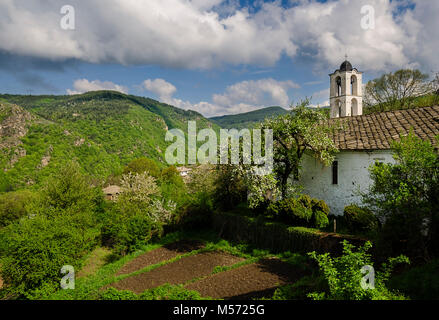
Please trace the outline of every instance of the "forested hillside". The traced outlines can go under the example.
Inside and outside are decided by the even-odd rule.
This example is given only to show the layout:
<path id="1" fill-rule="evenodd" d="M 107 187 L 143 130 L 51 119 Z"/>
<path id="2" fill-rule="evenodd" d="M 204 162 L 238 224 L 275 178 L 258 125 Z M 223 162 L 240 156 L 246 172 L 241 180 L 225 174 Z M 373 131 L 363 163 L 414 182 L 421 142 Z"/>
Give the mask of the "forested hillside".
<path id="1" fill-rule="evenodd" d="M 263 121 L 267 118 L 274 117 L 280 115 L 286 114 L 288 111 L 280 107 L 270 107 L 246 113 L 239 114 L 233 115 L 228 115 L 210 118 L 210 120 L 214 122 L 223 128 L 227 129 L 236 128 L 236 129 L 249 128 L 253 127 L 254 125 Z"/>
<path id="2" fill-rule="evenodd" d="M 164 153 L 168 144 L 165 140 L 167 129 L 178 128 L 187 133 L 187 121 L 196 119 L 198 128 L 212 127 L 218 131 L 218 126 L 211 123 L 200 114 L 193 111 L 185 111 L 151 99 L 107 91 L 100 91 L 71 96 L 40 96 L 0 95 L 0 163 L 2 169 L 0 173 L 0 192 L 17 189 L 26 185 L 30 186 L 39 184 L 59 165 L 70 159 L 76 159 L 84 171 L 94 177 L 98 183 L 110 175 L 120 173 L 124 165 L 136 158 L 145 157 L 153 159 L 159 164 L 164 162 Z"/>

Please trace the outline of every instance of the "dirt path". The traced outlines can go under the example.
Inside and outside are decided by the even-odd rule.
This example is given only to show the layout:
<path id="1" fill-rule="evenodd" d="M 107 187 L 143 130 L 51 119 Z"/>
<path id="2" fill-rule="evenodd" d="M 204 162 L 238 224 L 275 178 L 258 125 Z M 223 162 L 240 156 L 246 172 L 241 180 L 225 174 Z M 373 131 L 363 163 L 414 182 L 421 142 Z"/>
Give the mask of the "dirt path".
<path id="1" fill-rule="evenodd" d="M 84 277 L 93 274 L 106 263 L 106 258 L 111 254 L 111 250 L 101 247 L 99 247 L 94 250 L 93 251 L 87 259 L 84 266 L 78 273 L 78 278 Z"/>
<path id="2" fill-rule="evenodd" d="M 192 283 L 186 286 L 187 289 L 198 291 L 202 296 L 215 298 L 228 299 L 247 299 L 267 297 L 273 294 L 276 287 L 294 282 L 298 280 L 306 274 L 304 271 L 296 268 L 290 264 L 281 261 L 277 259 L 263 259 L 257 263 L 248 265 L 238 268 L 212 275 L 199 281 Z"/>
<path id="3" fill-rule="evenodd" d="M 153 250 L 139 256 L 127 263 L 117 272 L 117 276 L 131 273 L 135 271 L 140 270 L 148 266 L 152 265 L 171 259 L 175 257 L 204 247 L 204 243 L 200 241 L 192 240 L 182 240 L 177 242 L 170 244 L 164 246 Z"/>
<path id="4" fill-rule="evenodd" d="M 167 283 L 172 284 L 183 284 L 191 280 L 212 274 L 213 269 L 217 266 L 230 266 L 235 264 L 244 260 L 245 259 L 221 252 L 207 252 L 181 258 L 181 259 L 169 264 L 167 264 L 147 272 L 134 276 L 126 278 L 110 285 L 110 286 L 120 290 L 130 290 L 138 294 L 144 292 L 144 291 Z"/>

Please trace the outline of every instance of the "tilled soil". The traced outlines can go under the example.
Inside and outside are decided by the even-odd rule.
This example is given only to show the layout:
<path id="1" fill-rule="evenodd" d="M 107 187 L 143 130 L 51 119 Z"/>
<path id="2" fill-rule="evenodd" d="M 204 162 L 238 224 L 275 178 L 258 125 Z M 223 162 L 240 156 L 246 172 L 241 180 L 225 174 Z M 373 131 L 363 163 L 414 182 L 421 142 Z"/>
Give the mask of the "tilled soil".
<path id="1" fill-rule="evenodd" d="M 191 252 L 191 251 L 200 249 L 204 247 L 204 243 L 200 241 L 192 240 L 182 240 L 177 242 L 169 244 L 146 253 L 139 256 L 125 264 L 117 273 L 117 276 L 130 273 L 144 268 L 173 258 L 179 255 Z"/>
<path id="2" fill-rule="evenodd" d="M 188 284 L 186 288 L 190 290 L 197 290 L 202 296 L 207 297 L 226 299 L 244 299 L 246 300 L 256 298 L 268 297 L 272 295 L 277 287 L 295 282 L 308 273 L 300 269 L 278 259 L 263 259 L 256 263 L 219 273 L 213 275 L 196 282 Z"/>
<path id="3" fill-rule="evenodd" d="M 210 275 L 216 266 L 230 266 L 235 264 L 244 260 L 245 259 L 221 252 L 205 252 L 198 254 L 182 258 L 172 263 L 167 264 L 147 272 L 145 272 L 135 276 L 128 277 L 112 284 L 110 286 L 120 290 L 129 290 L 138 294 L 144 292 L 145 290 L 157 287 L 166 283 L 173 284 L 183 284 L 194 279 Z"/>

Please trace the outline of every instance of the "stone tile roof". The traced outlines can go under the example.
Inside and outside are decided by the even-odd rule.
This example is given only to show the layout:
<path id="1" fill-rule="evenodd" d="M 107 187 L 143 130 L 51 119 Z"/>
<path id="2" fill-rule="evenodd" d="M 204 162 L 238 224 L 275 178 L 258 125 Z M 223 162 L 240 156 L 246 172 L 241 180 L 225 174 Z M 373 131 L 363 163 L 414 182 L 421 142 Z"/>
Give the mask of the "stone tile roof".
<path id="1" fill-rule="evenodd" d="M 400 139 L 400 135 L 407 135 L 412 127 L 416 136 L 424 140 L 428 140 L 436 145 L 435 137 L 439 134 L 439 106 L 428 107 L 404 110 L 398 110 L 373 114 L 335 119 L 328 120 L 332 122 L 339 120 L 344 124 L 344 129 L 336 131 L 333 137 L 335 143 L 339 150 L 387 150 L 391 148 L 391 141 Z"/>
<path id="2" fill-rule="evenodd" d="M 118 186 L 114 185 L 110 186 L 109 186 L 103 189 L 104 194 L 109 195 L 115 195 L 120 194 L 121 190 L 122 189 Z"/>

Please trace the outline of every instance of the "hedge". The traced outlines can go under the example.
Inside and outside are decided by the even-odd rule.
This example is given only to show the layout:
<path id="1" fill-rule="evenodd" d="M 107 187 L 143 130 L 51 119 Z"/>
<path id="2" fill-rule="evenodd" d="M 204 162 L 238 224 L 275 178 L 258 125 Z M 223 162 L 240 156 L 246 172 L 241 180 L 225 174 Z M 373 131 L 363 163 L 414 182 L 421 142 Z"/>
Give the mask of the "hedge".
<path id="1" fill-rule="evenodd" d="M 304 253 L 315 251 L 319 253 L 329 252 L 335 254 L 340 254 L 342 251 L 342 241 L 347 240 L 356 245 L 363 245 L 366 240 L 353 236 L 322 232 L 318 230 L 302 227 L 289 227 L 281 223 L 271 222 L 267 222 L 260 218 L 254 218 L 228 213 L 215 213 L 212 218 L 214 230 L 218 232 L 220 237 L 234 241 L 243 241 L 248 242 L 258 247 L 266 249 L 276 253 L 286 251 Z"/>

